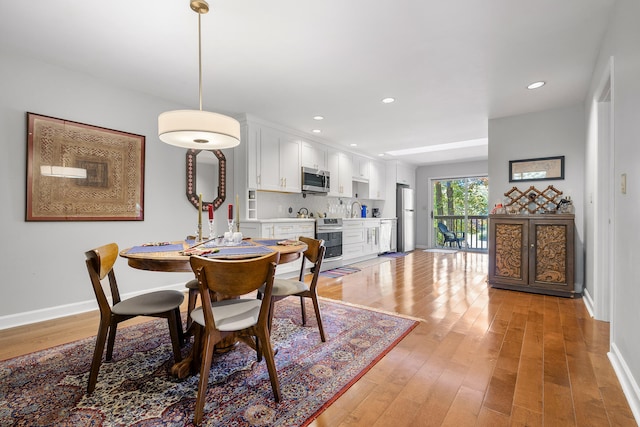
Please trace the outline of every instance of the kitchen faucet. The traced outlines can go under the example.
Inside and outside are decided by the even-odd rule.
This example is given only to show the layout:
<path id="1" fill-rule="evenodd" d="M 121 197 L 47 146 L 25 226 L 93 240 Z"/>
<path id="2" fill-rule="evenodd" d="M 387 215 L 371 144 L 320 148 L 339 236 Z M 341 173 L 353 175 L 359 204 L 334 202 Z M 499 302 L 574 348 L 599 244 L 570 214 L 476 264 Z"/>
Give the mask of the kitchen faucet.
<path id="1" fill-rule="evenodd" d="M 360 215 L 360 211 L 362 210 L 362 206 L 361 203 L 356 200 L 355 201 L 351 203 L 351 217 L 354 218 L 359 217 Z M 353 208 L 356 203 L 358 204 L 360 208 L 358 211 L 354 211 Z"/>

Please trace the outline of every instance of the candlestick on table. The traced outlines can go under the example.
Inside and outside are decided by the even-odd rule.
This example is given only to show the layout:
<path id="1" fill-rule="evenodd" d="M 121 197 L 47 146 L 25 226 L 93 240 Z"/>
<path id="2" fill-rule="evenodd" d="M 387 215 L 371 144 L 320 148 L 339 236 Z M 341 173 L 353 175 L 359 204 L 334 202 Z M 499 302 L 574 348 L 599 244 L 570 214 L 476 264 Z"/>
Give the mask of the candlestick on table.
<path id="1" fill-rule="evenodd" d="M 236 231 L 239 232 L 240 230 L 240 216 L 239 197 L 237 193 L 236 196 Z"/>
<path id="2" fill-rule="evenodd" d="M 209 239 L 211 239 L 215 237 L 214 228 L 214 214 L 213 203 L 212 203 L 208 205 L 209 227 Z"/>
<path id="3" fill-rule="evenodd" d="M 234 218 L 234 211 L 233 213 L 234 208 L 232 204 L 229 204 L 228 209 L 228 222 L 229 232 L 231 233 L 233 232 Z"/>
<path id="4" fill-rule="evenodd" d="M 198 224 L 197 241 L 199 242 L 203 240 L 202 237 L 202 194 L 199 194 L 198 213 Z"/>

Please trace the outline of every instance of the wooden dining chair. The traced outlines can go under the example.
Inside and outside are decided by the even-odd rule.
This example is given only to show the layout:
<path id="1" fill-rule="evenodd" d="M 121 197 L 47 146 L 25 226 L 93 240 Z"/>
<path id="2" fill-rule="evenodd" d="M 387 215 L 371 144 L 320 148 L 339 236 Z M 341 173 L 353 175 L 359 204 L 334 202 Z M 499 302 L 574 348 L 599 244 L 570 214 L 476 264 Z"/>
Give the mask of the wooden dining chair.
<path id="1" fill-rule="evenodd" d="M 224 260 L 192 256 L 190 262 L 198 280 L 201 302 L 201 306 L 193 310 L 191 314 L 194 324 L 200 326 L 195 328 L 193 353 L 195 357 L 201 357 L 199 382 L 196 401 L 194 423 L 199 426 L 202 421 L 209 374 L 215 345 L 223 340 L 235 337 L 257 350 L 259 361 L 264 355 L 276 403 L 281 400 L 281 395 L 270 337 L 268 323 L 272 289 L 276 266 L 279 258 L 278 251 L 261 257 L 243 260 Z M 238 298 L 257 290 L 263 285 L 265 298 L 261 300 L 253 298 Z"/>
<path id="2" fill-rule="evenodd" d="M 322 239 L 315 239 L 302 236 L 298 239 L 307 245 L 307 249 L 304 251 L 300 270 L 298 280 L 283 279 L 277 278 L 274 281 L 269 323 L 271 326 L 274 312 L 273 302 L 291 296 L 300 296 L 301 308 L 302 324 L 306 326 L 306 311 L 304 298 L 308 298 L 312 301 L 315 313 L 319 331 L 322 343 L 326 341 L 318 299 L 317 292 L 317 287 L 319 275 L 326 248 Z M 307 261 L 311 263 L 311 267 L 312 277 L 308 285 L 303 278 L 305 277 Z M 259 298 L 263 298 L 261 289 L 258 294 Z"/>
<path id="3" fill-rule="evenodd" d="M 187 316 L 186 327 L 185 331 L 190 332 L 192 323 L 191 312 L 195 309 L 199 292 L 198 279 L 191 279 L 184 285 L 188 290 Z"/>
<path id="4" fill-rule="evenodd" d="M 104 350 L 105 343 L 108 337 L 106 360 L 111 361 L 118 323 L 137 316 L 159 317 L 168 319 L 168 325 L 172 343 L 174 359 L 176 363 L 181 360 L 181 344 L 183 340 L 183 333 L 179 307 L 185 298 L 182 292 L 170 290 L 156 291 L 136 296 L 125 300 L 121 299 L 113 267 L 118 256 L 118 247 L 116 243 L 111 243 L 85 252 L 86 264 L 100 311 L 100 320 L 91 367 L 87 390 L 89 394 L 93 392 L 95 388 Z M 110 304 L 104 291 L 102 282 L 107 276 L 111 294 L 112 304 Z"/>

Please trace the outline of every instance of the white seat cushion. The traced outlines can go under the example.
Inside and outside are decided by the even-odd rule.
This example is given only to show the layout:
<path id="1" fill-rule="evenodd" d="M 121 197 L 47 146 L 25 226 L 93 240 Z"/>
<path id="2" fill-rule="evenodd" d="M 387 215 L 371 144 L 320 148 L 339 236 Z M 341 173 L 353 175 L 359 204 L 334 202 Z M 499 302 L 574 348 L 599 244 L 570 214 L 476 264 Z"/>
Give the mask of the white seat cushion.
<path id="1" fill-rule="evenodd" d="M 180 306 L 184 299 L 184 293 L 172 290 L 166 290 L 164 291 L 157 291 L 133 297 L 116 304 L 112 307 L 112 312 L 119 315 L 152 315 L 167 312 Z"/>
<path id="2" fill-rule="evenodd" d="M 234 331 L 243 329 L 257 324 L 262 301 L 255 299 L 232 299 L 215 302 L 212 302 L 212 310 L 216 328 L 220 331 Z M 191 317 L 193 321 L 203 326 L 205 325 L 204 315 L 202 307 L 198 307 L 191 312 Z"/>
<path id="3" fill-rule="evenodd" d="M 294 280 L 280 279 L 275 279 L 274 281 L 272 295 L 275 296 L 281 296 L 294 295 L 301 292 L 310 290 L 306 283 Z"/>

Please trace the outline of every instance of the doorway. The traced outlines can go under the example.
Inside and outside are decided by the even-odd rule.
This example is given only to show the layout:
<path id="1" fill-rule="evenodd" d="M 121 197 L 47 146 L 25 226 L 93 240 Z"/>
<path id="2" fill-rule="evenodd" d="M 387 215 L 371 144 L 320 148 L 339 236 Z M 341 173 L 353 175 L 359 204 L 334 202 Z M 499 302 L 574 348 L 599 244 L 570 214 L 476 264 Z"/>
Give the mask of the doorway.
<path id="1" fill-rule="evenodd" d="M 438 229 L 438 223 L 444 223 L 449 230 L 460 236 L 464 236 L 464 250 L 487 251 L 488 219 L 488 176 L 473 176 L 471 177 L 441 178 L 430 178 L 430 206 L 431 214 L 429 223 L 427 227 L 433 247 L 444 246 L 444 237 Z"/>

